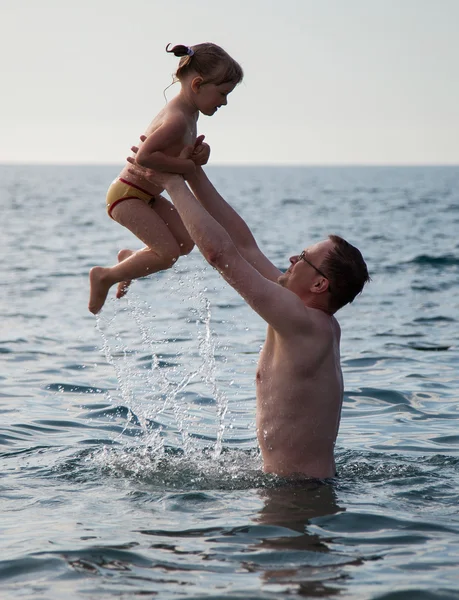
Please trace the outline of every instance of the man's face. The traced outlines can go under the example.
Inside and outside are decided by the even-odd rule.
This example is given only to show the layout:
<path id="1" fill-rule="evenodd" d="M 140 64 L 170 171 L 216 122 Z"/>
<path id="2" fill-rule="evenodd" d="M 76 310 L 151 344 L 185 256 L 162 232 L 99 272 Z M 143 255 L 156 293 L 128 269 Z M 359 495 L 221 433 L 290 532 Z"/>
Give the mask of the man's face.
<path id="1" fill-rule="evenodd" d="M 327 239 L 310 246 L 298 255 L 291 256 L 289 260 L 291 264 L 288 270 L 278 278 L 278 283 L 294 292 L 303 292 L 309 289 L 320 280 L 327 279 L 321 268 L 321 264 L 329 252 L 333 249 L 334 245 L 332 241 Z"/>

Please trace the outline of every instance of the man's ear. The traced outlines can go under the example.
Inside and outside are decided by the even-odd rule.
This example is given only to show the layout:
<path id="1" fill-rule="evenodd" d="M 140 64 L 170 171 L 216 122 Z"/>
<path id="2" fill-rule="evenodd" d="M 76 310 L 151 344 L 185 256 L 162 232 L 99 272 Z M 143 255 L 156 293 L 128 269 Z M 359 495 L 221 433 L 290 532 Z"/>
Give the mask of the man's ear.
<path id="1" fill-rule="evenodd" d="M 197 76 L 193 78 L 191 82 L 191 88 L 194 93 L 198 93 L 203 83 L 203 78 L 199 76 Z"/>
<path id="2" fill-rule="evenodd" d="M 313 291 L 316 293 L 321 293 L 325 292 L 328 288 L 329 287 L 329 283 L 327 279 L 322 277 L 317 281 L 314 283 L 313 287 Z"/>

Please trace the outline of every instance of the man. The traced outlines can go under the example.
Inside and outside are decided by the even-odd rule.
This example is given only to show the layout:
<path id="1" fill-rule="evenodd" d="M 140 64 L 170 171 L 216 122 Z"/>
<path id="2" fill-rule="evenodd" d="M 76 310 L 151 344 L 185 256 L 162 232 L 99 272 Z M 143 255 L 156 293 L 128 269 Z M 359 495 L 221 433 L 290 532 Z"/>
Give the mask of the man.
<path id="1" fill-rule="evenodd" d="M 209 155 L 209 147 L 203 143 L 194 150 L 197 164 L 195 175 L 188 179 L 190 190 L 182 176 L 155 172 L 167 191 L 191 237 L 205 258 L 221 275 L 268 324 L 267 337 L 260 355 L 256 376 L 257 396 L 256 428 L 265 471 L 285 477 L 299 476 L 317 478 L 335 477 L 334 446 L 338 432 L 343 396 L 343 381 L 340 363 L 340 326 L 333 315 L 340 308 L 354 299 L 369 279 L 367 268 L 360 251 L 338 236 L 330 236 L 290 257 L 290 266 L 284 274 L 261 252 L 248 226 L 238 214 L 220 195 L 210 182 L 202 168 Z"/>

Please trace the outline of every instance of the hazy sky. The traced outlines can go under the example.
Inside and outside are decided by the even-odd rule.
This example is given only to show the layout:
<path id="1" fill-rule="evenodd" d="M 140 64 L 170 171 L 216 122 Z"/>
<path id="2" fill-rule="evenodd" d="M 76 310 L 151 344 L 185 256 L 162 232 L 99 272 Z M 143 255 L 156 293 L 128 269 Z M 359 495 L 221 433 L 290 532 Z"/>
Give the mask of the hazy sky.
<path id="1" fill-rule="evenodd" d="M 0 0 L 0 43 L 1 69 L 0 162 L 71 163 L 121 163 L 132 145 L 164 103 L 163 93 L 177 65 L 177 59 L 163 50 L 168 42 L 191 44 L 210 40 L 223 46 L 244 67 L 245 80 L 230 96 L 228 105 L 212 118 L 201 116 L 197 130 L 207 135 L 214 163 L 393 164 L 459 164 L 459 0 L 18 0 Z"/>

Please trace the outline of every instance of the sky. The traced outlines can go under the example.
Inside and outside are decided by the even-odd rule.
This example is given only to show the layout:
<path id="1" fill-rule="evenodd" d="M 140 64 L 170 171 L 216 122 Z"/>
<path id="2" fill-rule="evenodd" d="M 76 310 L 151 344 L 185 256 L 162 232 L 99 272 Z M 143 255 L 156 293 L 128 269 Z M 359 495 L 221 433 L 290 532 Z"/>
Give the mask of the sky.
<path id="1" fill-rule="evenodd" d="M 0 163 L 79 164 L 121 164 L 140 135 L 165 102 L 163 94 L 179 61 L 164 51 L 168 43 L 190 45 L 210 40 L 226 49 L 244 68 L 244 80 L 229 97 L 228 105 L 212 117 L 200 116 L 197 132 L 205 134 L 212 149 L 212 164 L 400 165 L 431 164 L 459 164 L 459 0 L 39 0 L 0 0 L 0 64 L 1 68 Z M 177 93 L 178 83 L 166 92 L 169 99 Z"/>

